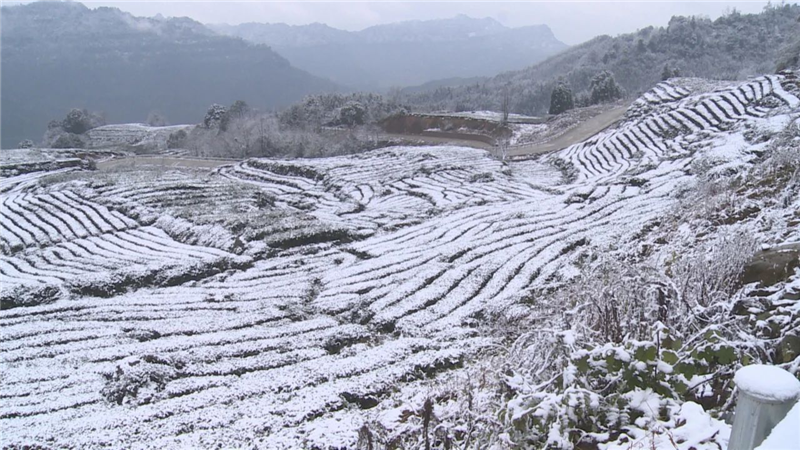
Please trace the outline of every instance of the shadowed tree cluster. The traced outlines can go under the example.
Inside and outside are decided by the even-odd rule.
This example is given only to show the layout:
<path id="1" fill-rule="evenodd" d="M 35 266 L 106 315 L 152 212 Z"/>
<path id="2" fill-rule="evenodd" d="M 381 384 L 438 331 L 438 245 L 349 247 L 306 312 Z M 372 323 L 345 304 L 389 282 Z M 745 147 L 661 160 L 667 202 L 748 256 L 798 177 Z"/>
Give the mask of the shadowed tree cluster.
<path id="1" fill-rule="evenodd" d="M 566 83 L 562 81 L 557 84 L 551 95 L 549 114 L 558 114 L 574 108 L 574 101 L 572 91 Z"/>
<path id="2" fill-rule="evenodd" d="M 361 152 L 386 145 L 379 137 L 378 121 L 407 109 L 393 101 L 384 99 L 381 95 L 356 93 L 352 94 L 326 94 L 309 96 L 280 113 L 263 112 L 253 108 L 243 101 L 238 100 L 228 107 L 215 104 L 208 109 L 203 122 L 188 133 L 181 130 L 173 133 L 168 137 L 167 148 L 187 148 L 192 153 L 199 156 L 230 157 L 318 157 Z"/>
<path id="3" fill-rule="evenodd" d="M 623 94 L 622 90 L 616 81 L 613 74 L 608 71 L 603 71 L 593 77 L 590 83 L 590 98 L 591 104 L 595 104 L 609 102 L 622 98 Z"/>
<path id="4" fill-rule="evenodd" d="M 55 148 L 84 148 L 86 144 L 83 135 L 88 131 L 99 126 L 105 125 L 105 118 L 104 114 L 91 112 L 85 109 L 74 108 L 69 111 L 64 119 L 60 121 L 54 120 L 48 124 L 48 128 L 43 137 L 43 146 Z"/>

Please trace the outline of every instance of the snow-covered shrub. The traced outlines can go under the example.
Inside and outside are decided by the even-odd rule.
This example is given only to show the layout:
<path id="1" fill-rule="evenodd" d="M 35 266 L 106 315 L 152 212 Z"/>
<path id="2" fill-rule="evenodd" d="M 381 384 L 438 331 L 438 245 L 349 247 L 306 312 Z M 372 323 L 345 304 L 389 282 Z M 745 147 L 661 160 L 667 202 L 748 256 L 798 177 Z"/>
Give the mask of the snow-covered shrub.
<path id="1" fill-rule="evenodd" d="M 569 183 L 574 181 L 577 178 L 578 172 L 577 170 L 571 162 L 561 158 L 554 158 L 551 163 L 561 172 L 565 183 Z"/>
<path id="2" fill-rule="evenodd" d="M 179 377 L 184 366 L 183 362 L 173 357 L 163 357 L 149 354 L 139 357 L 129 357 L 118 364 L 113 372 L 103 374 L 106 383 L 101 391 L 101 395 L 109 402 L 119 405 L 127 404 L 134 405 L 148 404 L 160 398 L 168 382 Z"/>
<path id="3" fill-rule="evenodd" d="M 356 101 L 348 101 L 338 110 L 337 121 L 340 124 L 348 126 L 363 125 L 366 117 L 366 108 L 360 103 Z"/>
<path id="4" fill-rule="evenodd" d="M 218 128 L 227 110 L 224 106 L 217 104 L 212 104 L 207 111 L 203 121 L 203 126 L 207 129 Z"/>
<path id="5" fill-rule="evenodd" d="M 185 147 L 188 136 L 188 133 L 182 129 L 177 131 L 170 133 L 167 140 L 167 149 L 177 149 Z"/>
<path id="6" fill-rule="evenodd" d="M 88 277 L 71 280 L 65 284 L 67 290 L 71 293 L 78 296 L 109 297 L 145 287 L 158 286 L 174 286 L 203 279 L 233 269 L 242 269 L 248 267 L 251 262 L 249 258 L 241 257 L 232 258 L 226 257 L 218 257 L 206 260 L 169 264 L 158 266 L 146 266 L 138 265 L 102 274 L 95 277 Z"/>
<path id="7" fill-rule="evenodd" d="M 756 171 L 767 172 L 760 175 L 776 174 L 785 172 L 789 175 L 795 175 L 800 168 L 800 118 L 793 122 L 789 122 L 770 145 L 766 153 L 763 163 L 756 167 Z"/>
<path id="8" fill-rule="evenodd" d="M 172 217 L 163 214 L 155 223 L 156 226 L 163 230 L 171 237 L 177 241 L 191 245 L 197 245 L 211 247 L 229 251 L 239 252 L 244 249 L 236 247 L 237 239 L 231 233 L 222 226 L 215 224 L 195 224 L 185 219 Z"/>
<path id="9" fill-rule="evenodd" d="M 70 133 L 62 133 L 49 145 L 53 148 L 85 148 L 86 144 L 82 138 L 76 134 Z"/>
<path id="10" fill-rule="evenodd" d="M 666 280 L 655 268 L 635 264 L 603 254 L 595 256 L 596 261 L 583 268 L 578 278 L 557 291 L 555 300 L 569 306 L 565 319 L 570 323 L 586 327 L 585 332 L 594 335 L 601 342 L 610 342 L 619 343 L 628 338 L 641 339 L 647 335 L 649 326 L 654 319 L 667 323 L 673 323 L 675 316 L 681 316 L 680 308 L 670 308 L 671 294 Z"/>
<path id="11" fill-rule="evenodd" d="M 64 294 L 59 287 L 51 285 L 19 285 L 9 289 L 4 289 L 0 290 L 0 310 L 10 309 L 17 307 L 24 307 L 35 306 L 55 302 Z"/>

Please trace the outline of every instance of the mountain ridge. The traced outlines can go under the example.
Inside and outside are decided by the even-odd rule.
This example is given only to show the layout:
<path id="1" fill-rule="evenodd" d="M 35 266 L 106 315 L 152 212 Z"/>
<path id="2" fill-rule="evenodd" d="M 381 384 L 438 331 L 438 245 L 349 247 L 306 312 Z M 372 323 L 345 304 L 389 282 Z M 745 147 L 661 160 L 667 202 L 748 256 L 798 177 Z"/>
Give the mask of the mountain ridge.
<path id="1" fill-rule="evenodd" d="M 251 42 L 269 45 L 289 60 L 294 65 L 315 74 L 329 78 L 341 84 L 360 89 L 385 90 L 392 87 L 417 85 L 443 78 L 462 77 L 491 76 L 506 70 L 524 67 L 567 48 L 567 45 L 558 40 L 547 25 L 536 25 L 514 28 L 507 27 L 492 18 L 472 18 L 462 14 L 448 19 L 416 20 L 377 25 L 358 31 L 345 31 L 322 24 L 290 25 L 279 23 L 209 24 L 210 28 L 222 34 L 239 37 Z"/>
<path id="2" fill-rule="evenodd" d="M 188 18 L 138 17 L 115 8 L 103 7 L 91 8 L 79 3 L 36 3 L 2 7 L 2 29 L 3 147 L 8 148 L 23 139 L 38 139 L 50 120 L 61 118 L 73 107 L 105 112 L 111 121 L 122 122 L 144 121 L 149 112 L 157 111 L 173 122 L 198 122 L 211 103 L 229 104 L 238 99 L 245 99 L 254 106 L 267 109 L 287 105 L 310 93 L 340 90 L 336 84 L 293 67 L 286 59 L 266 46 L 250 44 L 240 39 L 218 35 L 200 23 Z"/>
<path id="3" fill-rule="evenodd" d="M 662 79 L 665 66 L 681 75 L 705 78 L 739 80 L 774 71 L 781 52 L 797 36 L 800 5 L 788 4 L 765 7 L 763 12 L 756 14 L 732 13 L 714 20 L 701 17 L 674 16 L 666 27 L 647 27 L 634 32 L 614 36 L 602 35 L 553 55 L 542 61 L 522 69 L 503 72 L 487 79 L 482 83 L 451 87 L 434 85 L 433 89 L 423 92 L 418 89 L 409 89 L 413 94 L 403 99 L 419 108 L 437 110 L 482 110 L 499 108 L 503 91 L 510 90 L 512 112 L 533 115 L 546 113 L 550 103 L 550 94 L 558 82 L 565 81 L 576 94 L 586 94 L 593 76 L 604 70 L 613 73 L 620 85 L 632 95 L 645 91 Z"/>

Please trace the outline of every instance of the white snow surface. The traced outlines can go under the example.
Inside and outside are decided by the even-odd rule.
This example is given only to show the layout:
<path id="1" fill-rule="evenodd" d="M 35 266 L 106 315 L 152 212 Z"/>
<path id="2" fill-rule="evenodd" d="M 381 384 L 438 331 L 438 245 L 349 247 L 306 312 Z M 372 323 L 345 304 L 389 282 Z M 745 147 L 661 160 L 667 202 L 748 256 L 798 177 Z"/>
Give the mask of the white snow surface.
<path id="1" fill-rule="evenodd" d="M 774 366 L 763 365 L 758 364 L 744 367 L 738 370 L 735 375 L 734 380 L 738 389 L 756 397 L 766 400 L 779 402 L 797 399 L 800 395 L 800 381 L 787 371 Z"/>
<path id="2" fill-rule="evenodd" d="M 502 112 L 496 111 L 489 111 L 485 110 L 483 111 L 468 111 L 452 113 L 444 113 L 440 115 L 446 115 L 446 116 L 470 118 L 495 121 L 501 121 L 503 116 Z M 514 120 L 539 120 L 539 117 L 529 116 L 513 113 L 509 113 L 507 118 Z"/>
<path id="3" fill-rule="evenodd" d="M 680 409 L 671 420 L 669 429 L 658 422 L 647 431 L 633 429 L 635 440 L 609 444 L 599 446 L 604 450 L 644 450 L 648 449 L 679 450 L 719 450 L 718 440 L 727 444 L 730 434 L 730 426 L 721 421 L 714 418 L 704 411 L 702 406 L 693 402 L 687 402 L 681 405 Z"/>
<path id="4" fill-rule="evenodd" d="M 800 449 L 800 401 L 798 401 L 781 422 L 773 429 L 769 435 L 755 450 L 795 450 Z"/>
<path id="5" fill-rule="evenodd" d="M 400 427 L 401 405 L 417 405 L 428 380 L 457 370 L 496 341 L 481 332 L 486 320 L 511 314 L 524 298 L 551 277 L 570 276 L 568 267 L 577 256 L 574 243 L 585 240 L 600 246 L 628 239 L 677 203 L 678 188 L 695 180 L 689 168 L 712 150 L 715 159 L 734 166 L 751 156 L 738 140 L 744 124 L 762 127 L 780 115 L 796 117 L 797 112 L 784 107 L 764 108 L 755 103 L 780 85 L 781 76 L 770 76 L 698 95 L 667 84 L 651 91 L 641 114 L 630 114 L 622 124 L 559 152 L 533 160 L 503 164 L 481 150 L 453 147 L 395 147 L 357 155 L 311 160 L 248 160 L 193 179 L 178 170 L 146 177 L 43 186 L 31 175 L 4 179 L 0 203 L 0 280 L 4 291 L 38 286 L 62 289 L 77 278 L 102 277 L 112 280 L 130 268 L 180 270 L 224 259 L 251 262 L 243 268 L 170 286 L 156 285 L 100 297 L 63 296 L 51 303 L 0 311 L 0 434 L 4 445 L 39 445 L 57 448 L 354 448 L 360 425 L 372 419 Z M 317 241 L 236 256 L 212 244 L 229 238 L 216 227 L 204 228 L 215 237 L 181 242 L 187 223 L 149 220 L 160 211 L 201 209 L 208 202 L 259 217 L 264 212 L 240 195 L 255 190 L 275 198 L 274 210 L 313 226 L 348 231 L 350 239 Z M 686 435 L 679 448 L 712 448 L 705 438 L 730 432 L 728 426 L 705 415 L 699 405 L 686 403 L 679 414 L 686 422 L 672 431 Z M 656 398 L 643 392 L 637 400 L 643 411 L 653 409 Z M 573 170 L 568 181 L 551 163 L 564 162 Z M 734 94 L 747 88 L 748 97 Z"/>
<path id="6" fill-rule="evenodd" d="M 159 150 L 163 153 L 172 153 L 167 151 L 167 140 L 170 134 L 182 130 L 188 133 L 195 125 L 174 125 L 159 127 L 150 126 L 146 124 L 136 123 L 116 124 L 106 125 L 89 130 L 86 134 L 89 148 L 139 147 L 150 150 Z"/>

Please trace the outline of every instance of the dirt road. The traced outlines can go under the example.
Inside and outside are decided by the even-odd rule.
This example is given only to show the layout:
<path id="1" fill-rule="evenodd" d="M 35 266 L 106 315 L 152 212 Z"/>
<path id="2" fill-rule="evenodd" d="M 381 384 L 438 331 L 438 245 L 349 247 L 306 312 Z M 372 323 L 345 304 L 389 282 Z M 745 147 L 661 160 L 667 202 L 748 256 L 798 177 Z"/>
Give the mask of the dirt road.
<path id="1" fill-rule="evenodd" d="M 507 149 L 506 155 L 510 157 L 519 156 L 536 155 L 560 150 L 590 137 L 608 127 L 620 119 L 630 106 L 626 104 L 615 107 L 585 121 L 570 129 L 563 134 L 548 142 L 527 144 L 512 146 Z M 500 152 L 499 148 L 477 140 L 461 139 L 413 134 L 396 134 L 384 133 L 383 136 L 390 138 L 401 139 L 435 145 L 441 144 L 458 145 L 488 150 L 493 153 Z"/>
<path id="2" fill-rule="evenodd" d="M 608 127 L 620 119 L 630 106 L 626 104 L 609 110 L 579 124 L 562 135 L 548 142 L 541 144 L 526 144 L 509 147 L 507 151 L 507 156 L 518 156 L 533 155 L 551 152 L 563 149 L 575 143 L 580 142 L 590 137 Z"/>
<path id="3" fill-rule="evenodd" d="M 428 136 L 416 134 L 405 134 L 383 133 L 380 136 L 387 138 L 391 138 L 424 143 L 434 145 L 450 145 L 463 146 L 489 150 L 495 148 L 491 145 L 477 140 L 461 139 L 457 139 L 434 136 Z"/>
<path id="4" fill-rule="evenodd" d="M 179 167 L 192 168 L 207 168 L 212 169 L 224 165 L 237 163 L 237 160 L 219 159 L 183 158 L 173 157 L 149 156 L 135 156 L 137 157 L 120 158 L 116 158 L 98 162 L 97 167 L 98 170 L 107 170 L 115 168 L 145 166 Z"/>
<path id="5" fill-rule="evenodd" d="M 557 151 L 588 138 L 608 127 L 620 119 L 628 109 L 628 105 L 621 105 L 613 108 L 587 120 L 570 129 L 563 134 L 548 142 L 539 144 L 525 144 L 508 147 L 506 154 L 509 157 L 535 155 Z M 239 160 L 225 159 L 212 159 L 186 158 L 163 156 L 136 156 L 134 157 L 109 159 L 97 163 L 97 169 L 102 170 L 124 167 L 151 166 L 197 168 L 206 168 L 210 169 L 229 164 L 236 164 Z M 434 145 L 457 145 L 483 149 L 495 154 L 499 151 L 498 147 L 478 140 L 464 139 L 437 136 L 383 133 L 381 137 L 400 139 Z"/>

